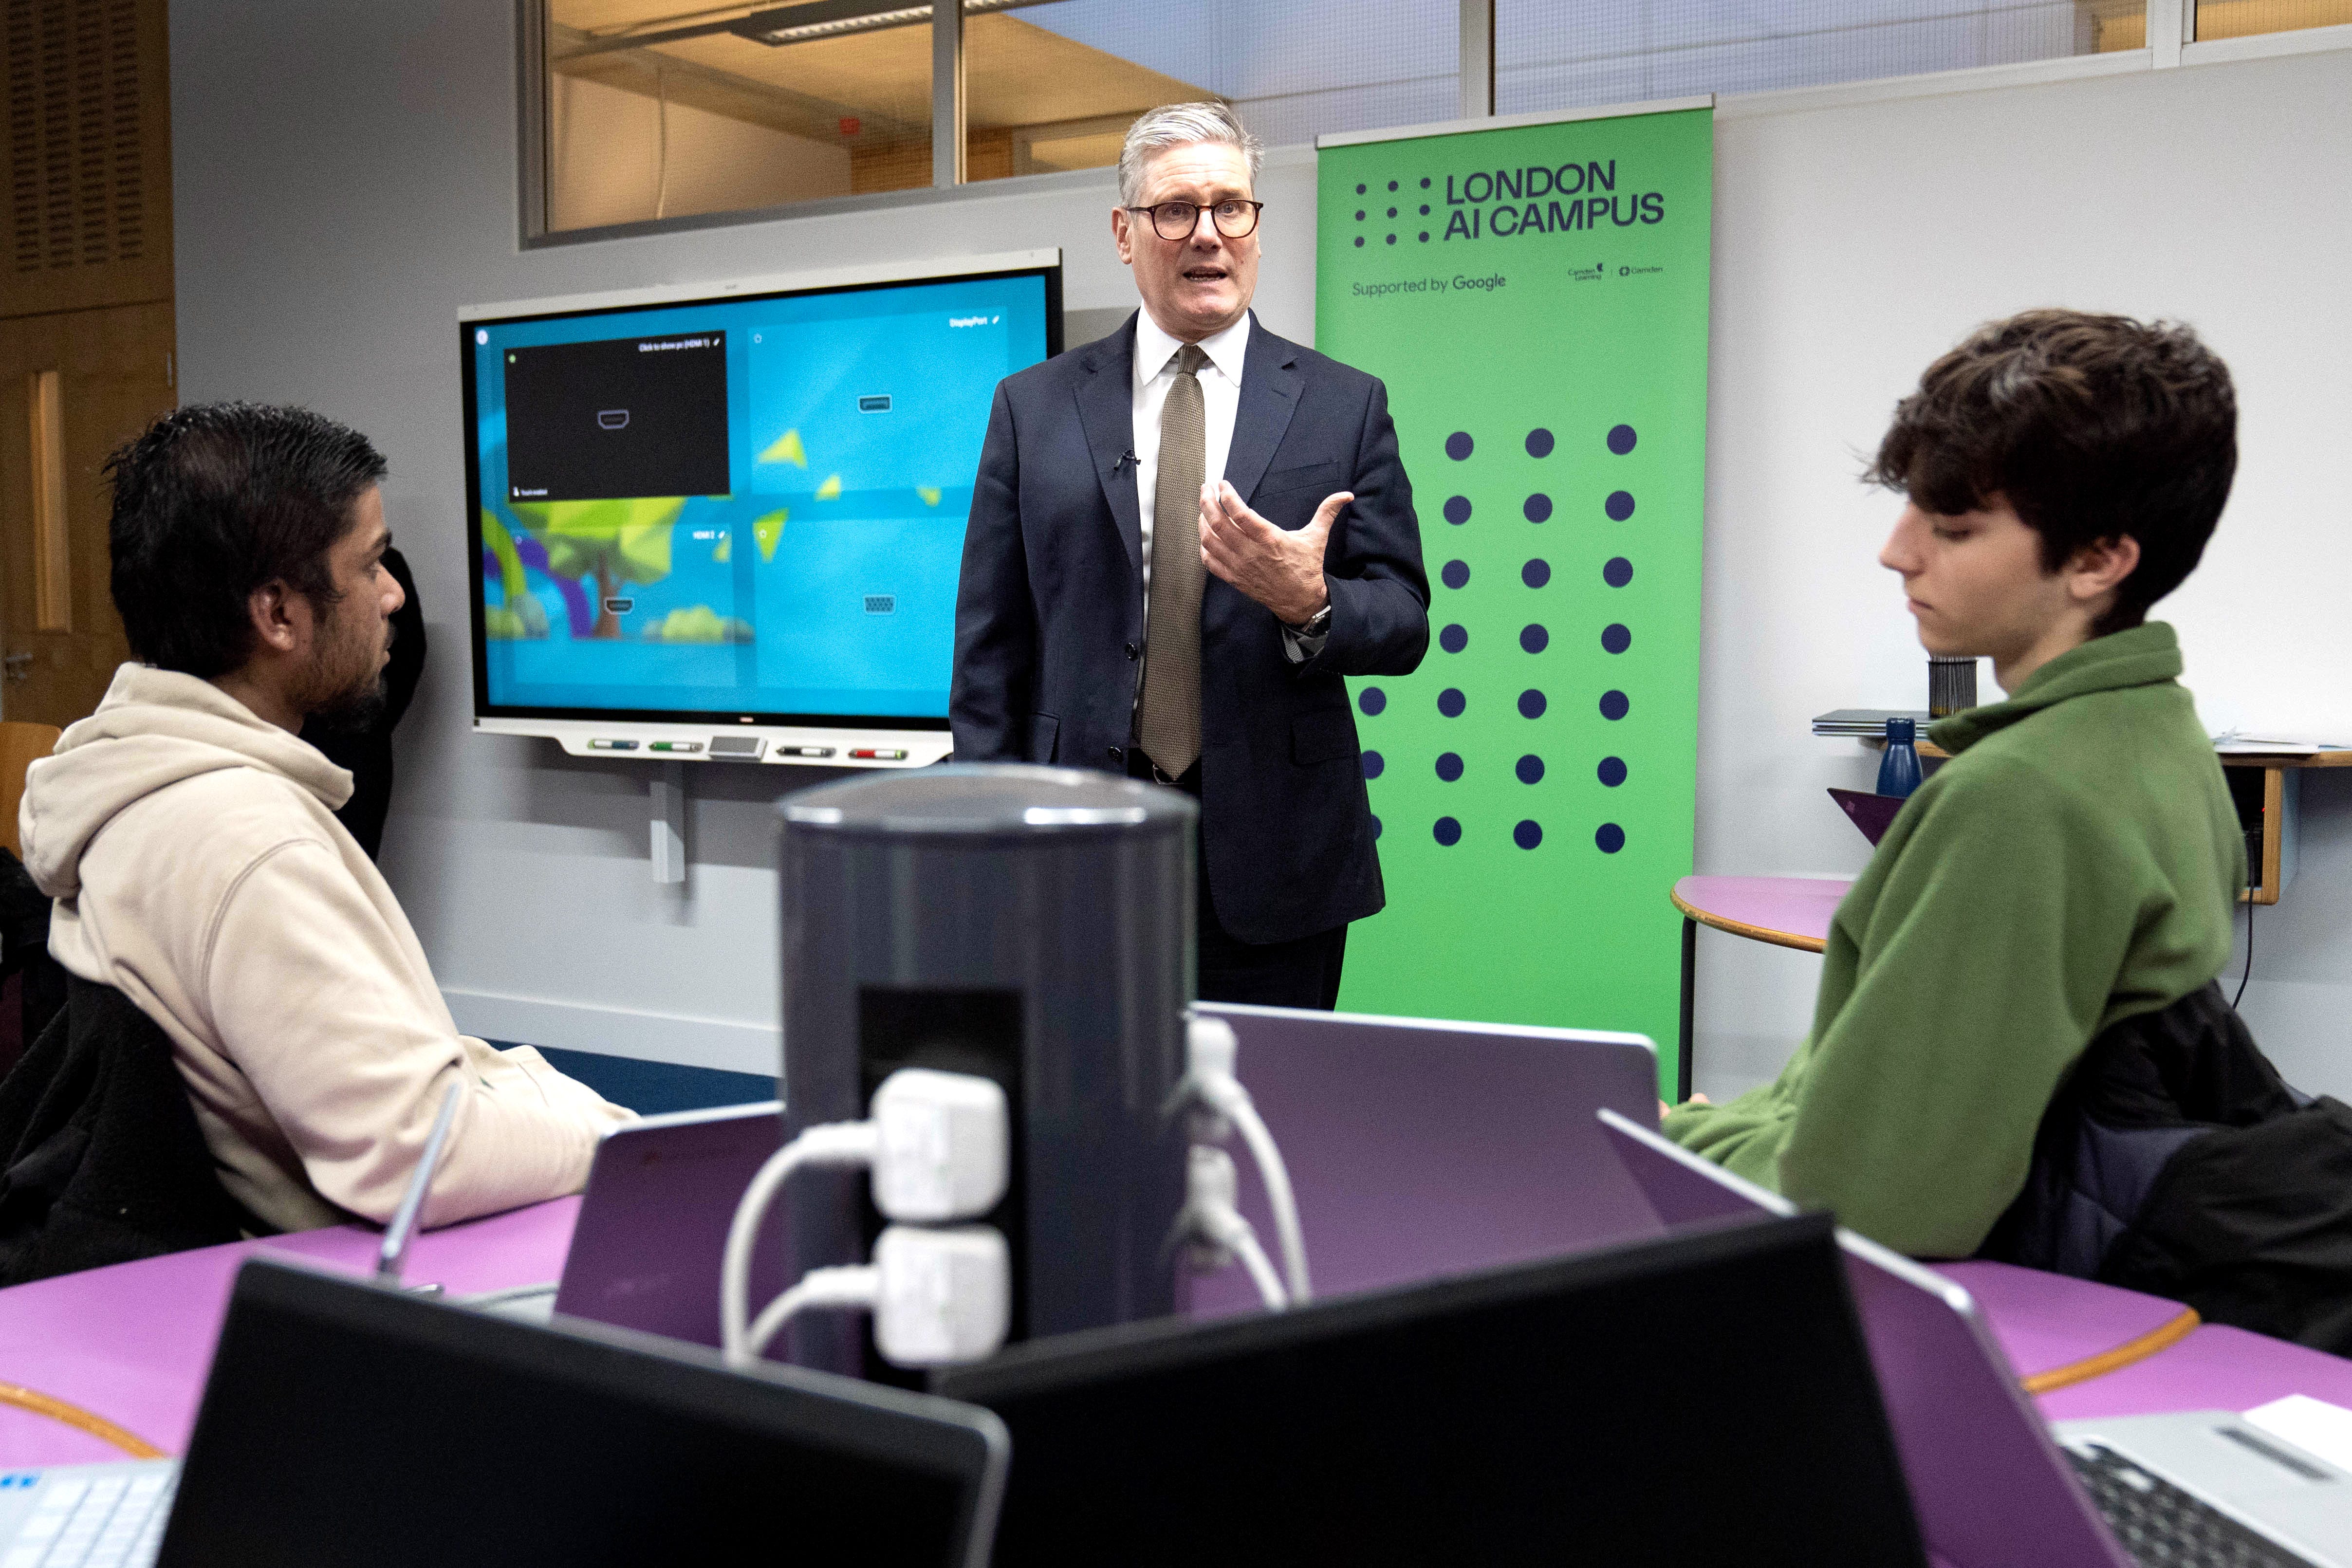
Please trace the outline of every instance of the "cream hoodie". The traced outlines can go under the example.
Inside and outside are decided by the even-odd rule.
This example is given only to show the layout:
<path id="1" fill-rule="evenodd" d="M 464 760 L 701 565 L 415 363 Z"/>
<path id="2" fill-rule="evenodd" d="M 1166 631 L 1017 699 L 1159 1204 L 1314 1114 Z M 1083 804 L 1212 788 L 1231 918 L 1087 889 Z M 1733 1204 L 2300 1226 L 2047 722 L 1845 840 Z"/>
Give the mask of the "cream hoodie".
<path id="1" fill-rule="evenodd" d="M 19 816 L 26 862 L 36 883 L 56 900 L 49 950 L 74 975 L 116 987 L 165 1030 L 225 1187 L 259 1218 L 288 1230 L 391 1216 L 415 1166 L 448 1082 L 467 1084 L 424 1213 L 425 1224 L 443 1224 L 579 1190 L 599 1134 L 631 1115 L 556 1071 L 527 1046 L 501 1052 L 458 1033 L 412 928 L 380 873 L 331 812 L 351 795 L 352 775 L 205 681 L 185 674 L 124 664 L 95 713 L 65 731 L 53 756 L 32 763 Z"/>

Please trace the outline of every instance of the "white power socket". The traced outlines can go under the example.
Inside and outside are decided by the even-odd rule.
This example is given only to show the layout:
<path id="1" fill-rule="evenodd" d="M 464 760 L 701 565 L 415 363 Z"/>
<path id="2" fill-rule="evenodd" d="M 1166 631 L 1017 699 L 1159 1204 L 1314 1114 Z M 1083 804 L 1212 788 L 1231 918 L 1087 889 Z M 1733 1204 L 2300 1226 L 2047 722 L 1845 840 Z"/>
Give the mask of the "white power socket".
<path id="1" fill-rule="evenodd" d="M 993 1081 L 972 1075 L 912 1068 L 892 1072 L 875 1093 L 869 1112 L 876 1135 L 871 1187 L 877 1208 L 888 1219 L 929 1224 L 985 1214 L 1002 1200 L 1009 1179 L 1009 1122 L 1004 1093 Z"/>
<path id="2" fill-rule="evenodd" d="M 980 1225 L 933 1229 L 893 1225 L 885 1228 L 875 1244 L 872 1264 L 877 1277 L 874 1305 L 876 1343 L 882 1355 L 895 1364 L 911 1367 L 961 1364 L 986 1358 L 1002 1346 L 1009 1329 L 1011 1268 L 1006 1240 L 995 1228 Z"/>

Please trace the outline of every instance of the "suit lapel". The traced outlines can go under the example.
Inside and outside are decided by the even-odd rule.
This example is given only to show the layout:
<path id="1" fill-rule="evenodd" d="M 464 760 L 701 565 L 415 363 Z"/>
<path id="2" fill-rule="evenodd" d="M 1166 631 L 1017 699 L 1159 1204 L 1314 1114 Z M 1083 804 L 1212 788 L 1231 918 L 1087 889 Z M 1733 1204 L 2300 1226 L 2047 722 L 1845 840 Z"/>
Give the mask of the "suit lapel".
<path id="1" fill-rule="evenodd" d="M 1087 376 L 1076 387 L 1076 393 L 1093 465 L 1138 582 L 1141 580 L 1141 545 L 1136 465 L 1124 460 L 1133 446 L 1133 392 L 1132 371 L 1136 319 L 1131 315 L 1127 323 L 1109 336 L 1087 346 Z"/>
<path id="2" fill-rule="evenodd" d="M 1297 409 L 1303 378 L 1297 369 L 1298 347 L 1264 329 L 1253 314 L 1235 423 L 1224 476 L 1246 504 L 1265 473 Z"/>

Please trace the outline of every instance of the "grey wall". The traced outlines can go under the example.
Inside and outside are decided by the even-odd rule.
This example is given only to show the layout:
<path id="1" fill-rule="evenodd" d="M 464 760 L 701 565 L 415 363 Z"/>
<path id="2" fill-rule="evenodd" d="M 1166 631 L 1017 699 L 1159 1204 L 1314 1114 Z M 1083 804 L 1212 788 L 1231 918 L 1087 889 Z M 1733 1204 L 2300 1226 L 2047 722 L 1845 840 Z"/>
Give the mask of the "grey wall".
<path id="1" fill-rule="evenodd" d="M 1810 738 L 1809 716 L 1837 705 L 1919 706 L 1925 668 L 1893 581 L 1873 560 L 1894 507 L 1851 478 L 1896 398 L 1928 360 L 1979 319 L 2051 301 L 2189 319 L 2231 361 L 2242 388 L 2244 462 L 2236 497 L 2201 572 L 2170 606 L 2209 720 L 2352 733 L 2352 628 L 2338 610 L 2352 559 L 2346 521 L 2352 398 L 2339 367 L 2352 339 L 2340 257 L 2352 246 L 2352 51 L 1933 97 L 1732 99 L 1720 110 L 1698 847 L 1701 871 L 1853 875 L 1865 850 L 1821 790 L 1871 777 L 1859 747 Z M 778 1001 L 768 793 L 791 779 L 782 769 L 693 770 L 689 880 L 678 890 L 648 879 L 644 771 L 561 758 L 551 744 L 470 733 L 460 432 L 453 314 L 461 304 L 835 265 L 1061 245 L 1073 310 L 1108 310 L 1133 298 L 1108 242 L 1108 174 L 1065 174 L 935 204 L 526 252 L 517 246 L 513 45 L 505 5 L 259 0 L 173 12 L 173 120 L 182 395 L 301 401 L 369 431 L 394 462 L 388 510 L 417 573 L 435 643 L 423 694 L 404 728 L 386 866 L 466 1026 L 494 1036 L 763 1071 L 775 1064 Z M 2260 1035 L 2302 1082 L 2351 1095 L 2352 778 L 2310 781 L 2301 879 L 2257 924 L 2258 966 L 2245 1005 Z M 1700 1082 L 1727 1091 L 1770 1074 L 1807 1026 L 1818 959 L 1708 935 L 1702 942 Z M 1260 314 L 1276 331 L 1312 340 L 1312 155 L 1294 148 L 1271 160 Z"/>

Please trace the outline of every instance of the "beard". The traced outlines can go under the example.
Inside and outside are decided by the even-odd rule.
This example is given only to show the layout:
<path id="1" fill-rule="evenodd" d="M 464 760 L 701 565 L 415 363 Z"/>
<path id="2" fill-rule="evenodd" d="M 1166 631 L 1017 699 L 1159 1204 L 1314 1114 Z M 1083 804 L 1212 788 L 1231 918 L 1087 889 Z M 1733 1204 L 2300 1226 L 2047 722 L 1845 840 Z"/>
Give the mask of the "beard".
<path id="1" fill-rule="evenodd" d="M 388 706 L 388 693 L 383 676 L 378 673 L 327 699 L 319 706 L 311 707 L 306 716 L 306 728 L 313 727 L 325 734 L 351 736 L 367 733 L 378 727 Z"/>
<path id="2" fill-rule="evenodd" d="M 330 612 L 325 645 L 318 649 L 306 682 L 305 727 L 334 735 L 362 735 L 378 727 L 389 705 L 383 654 L 389 649 L 392 632 L 388 625 L 381 647 L 365 645 L 373 639 L 345 635 L 341 622 L 345 612 L 339 608 Z"/>

